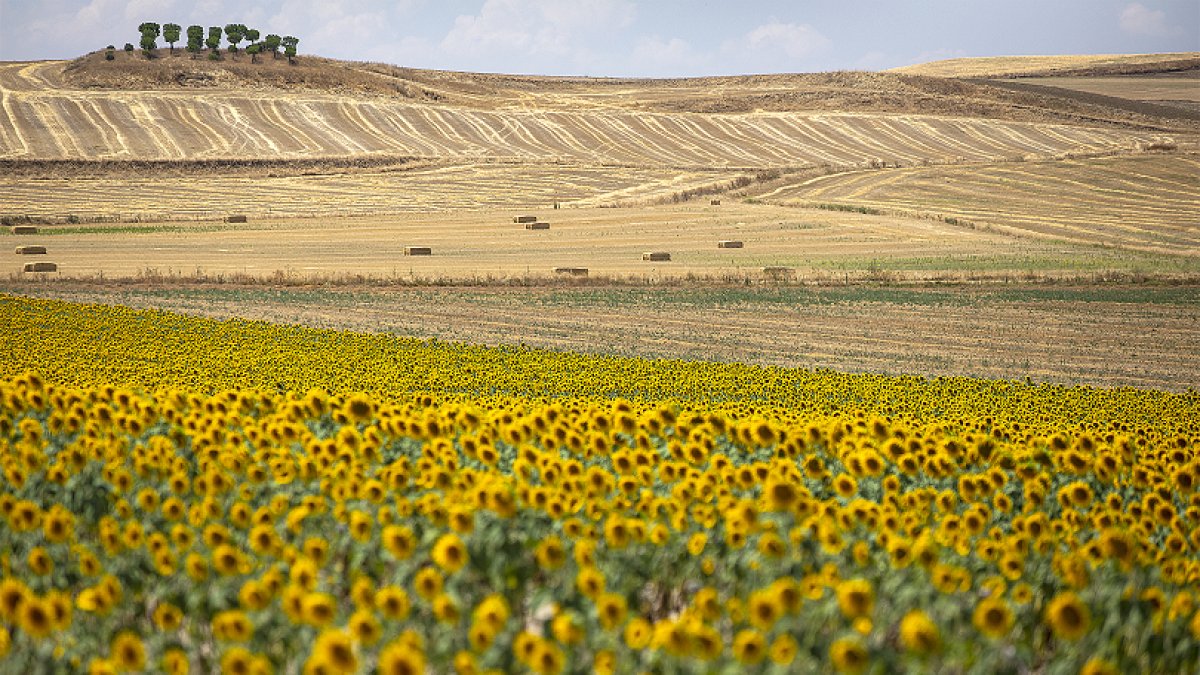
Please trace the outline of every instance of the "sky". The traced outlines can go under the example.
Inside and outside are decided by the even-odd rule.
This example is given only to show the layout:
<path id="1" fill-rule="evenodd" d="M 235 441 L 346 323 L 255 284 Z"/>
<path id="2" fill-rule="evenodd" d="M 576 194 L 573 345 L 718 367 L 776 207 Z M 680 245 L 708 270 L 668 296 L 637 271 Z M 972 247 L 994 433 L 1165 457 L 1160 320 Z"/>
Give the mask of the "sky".
<path id="1" fill-rule="evenodd" d="M 423 68 L 529 74 L 634 77 L 664 77 L 843 70 L 877 70 L 934 60 L 967 56 L 1123 53 L 1200 51 L 1200 2 L 1189 0 L 751 0 L 740 1 L 624 0 L 129 0 L 0 0 L 0 60 L 67 59 L 109 45 L 139 44 L 137 26 L 143 22 L 213 25 L 243 23 L 262 32 L 299 37 L 299 53 Z"/>

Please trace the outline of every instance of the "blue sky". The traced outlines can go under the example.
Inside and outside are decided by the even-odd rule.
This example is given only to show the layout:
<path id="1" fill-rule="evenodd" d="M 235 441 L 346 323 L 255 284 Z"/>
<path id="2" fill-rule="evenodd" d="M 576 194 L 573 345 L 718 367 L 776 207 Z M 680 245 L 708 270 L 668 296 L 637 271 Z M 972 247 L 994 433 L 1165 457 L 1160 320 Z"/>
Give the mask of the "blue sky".
<path id="1" fill-rule="evenodd" d="M 111 44 L 138 43 L 136 26 L 143 21 L 219 25 L 238 21 L 263 31 L 299 36 L 301 53 L 426 68 L 535 74 L 658 77 L 886 68 L 942 58 L 991 55 L 1200 51 L 1200 3 L 1195 0 L 907 0 L 772 0 L 719 2 L 672 0 L 294 0 L 0 0 L 0 60 L 68 58 Z"/>

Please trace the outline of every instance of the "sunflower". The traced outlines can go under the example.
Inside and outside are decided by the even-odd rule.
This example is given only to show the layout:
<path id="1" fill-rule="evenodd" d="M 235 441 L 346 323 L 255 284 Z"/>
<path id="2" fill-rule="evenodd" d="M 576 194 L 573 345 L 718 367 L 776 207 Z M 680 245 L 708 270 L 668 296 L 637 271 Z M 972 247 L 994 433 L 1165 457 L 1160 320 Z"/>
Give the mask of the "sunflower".
<path id="1" fill-rule="evenodd" d="M 160 667 L 162 671 L 168 675 L 188 675 L 190 668 L 190 662 L 185 652 L 181 649 L 173 648 L 165 651 L 160 662 Z"/>
<path id="2" fill-rule="evenodd" d="M 602 573 L 594 567 L 588 566 L 581 568 L 576 577 L 576 584 L 578 589 L 584 596 L 594 600 L 600 596 L 605 590 L 606 584 L 605 578 Z"/>
<path id="3" fill-rule="evenodd" d="M 27 586 L 18 579 L 7 578 L 0 582 L 0 618 L 9 623 L 15 623 L 22 605 L 28 597 L 31 597 L 31 593 Z"/>
<path id="4" fill-rule="evenodd" d="M 1008 635 L 1012 627 L 1014 619 L 1012 611 L 1005 601 L 995 596 L 990 596 L 982 601 L 977 605 L 972 618 L 973 623 L 978 630 L 989 638 L 997 639 Z"/>
<path id="5" fill-rule="evenodd" d="M 245 643 L 252 637 L 254 628 L 253 624 L 243 612 L 235 610 L 218 612 L 212 622 L 212 632 L 219 639 Z"/>
<path id="6" fill-rule="evenodd" d="M 920 655 L 924 655 L 939 651 L 941 646 L 941 635 L 937 626 L 926 613 L 920 610 L 912 610 L 901 620 L 899 629 L 901 645 L 907 650 Z"/>
<path id="7" fill-rule="evenodd" d="M 309 592 L 302 597 L 301 605 L 303 620 L 313 626 L 322 627 L 332 622 L 336 615 L 336 603 L 333 597 L 327 593 L 317 592 Z"/>
<path id="8" fill-rule="evenodd" d="M 557 569 L 565 563 L 566 557 L 566 553 L 560 538 L 554 535 L 551 535 L 542 541 L 537 547 L 535 552 L 535 556 L 540 567 L 545 570 L 552 570 Z"/>
<path id="9" fill-rule="evenodd" d="M 414 579 L 414 589 L 419 596 L 427 601 L 431 601 L 436 596 L 441 593 L 443 586 L 443 579 L 440 573 L 435 568 L 429 567 L 424 567 L 417 574 Z"/>
<path id="10" fill-rule="evenodd" d="M 848 474 L 840 474 L 833 480 L 833 487 L 836 493 L 843 498 L 848 499 L 856 494 L 858 490 L 858 486 L 856 480 Z"/>
<path id="11" fill-rule="evenodd" d="M 236 575 L 240 573 L 244 560 L 240 551 L 232 546 L 227 544 L 223 544 L 215 548 L 212 557 L 212 567 L 220 574 L 226 576 Z"/>
<path id="12" fill-rule="evenodd" d="M 467 549 L 461 539 L 455 533 L 447 533 L 439 538 L 435 543 L 432 552 L 432 556 L 435 563 L 448 573 L 453 574 L 462 568 L 468 561 Z"/>
<path id="13" fill-rule="evenodd" d="M 735 635 L 733 641 L 733 654 L 742 664 L 751 665 L 761 662 L 766 656 L 766 642 L 764 636 L 755 629 L 744 629 Z"/>
<path id="14" fill-rule="evenodd" d="M 585 635 L 583 624 L 578 614 L 570 610 L 560 612 L 551 623 L 551 632 L 558 641 L 565 645 L 573 645 L 581 642 Z"/>
<path id="15" fill-rule="evenodd" d="M 598 619 L 602 627 L 609 631 L 618 627 L 625 619 L 627 611 L 627 602 L 624 597 L 613 593 L 602 593 L 595 599 L 595 603 Z"/>
<path id="16" fill-rule="evenodd" d="M 1067 591 L 1054 597 L 1046 608 L 1045 619 L 1058 639 L 1074 641 L 1084 636 L 1090 627 L 1091 617 L 1089 609 L 1074 592 Z"/>
<path id="17" fill-rule="evenodd" d="M 782 666 L 787 666 L 791 665 L 799 651 L 799 646 L 795 638 L 788 634 L 783 634 L 776 638 L 771 645 L 769 651 L 768 655 L 771 661 L 776 664 Z"/>
<path id="18" fill-rule="evenodd" d="M 851 579 L 838 584 L 836 588 L 836 594 L 839 607 L 845 617 L 850 619 L 869 616 L 874 608 L 874 593 L 870 582 L 863 579 Z"/>
<path id="19" fill-rule="evenodd" d="M 404 560 L 412 556 L 416 547 L 415 535 L 411 529 L 406 526 L 398 525 L 389 525 L 383 529 L 382 542 L 392 556 L 399 560 Z"/>
<path id="20" fill-rule="evenodd" d="M 445 593 L 441 593 L 433 599 L 433 611 L 435 616 L 440 622 L 450 624 L 457 623 L 460 617 L 460 611 L 458 606 L 452 597 Z"/>
<path id="21" fill-rule="evenodd" d="M 309 663 L 319 664 L 325 668 L 325 672 L 336 673 L 353 673 L 357 671 L 359 663 L 356 655 L 351 637 L 345 630 L 326 630 L 319 635 L 315 641 Z"/>
<path id="22" fill-rule="evenodd" d="M 375 606 L 385 617 L 395 620 L 402 620 L 407 617 L 410 607 L 408 595 L 403 589 L 395 586 L 387 586 L 382 588 L 376 593 L 374 598 Z"/>
<path id="23" fill-rule="evenodd" d="M 764 631 L 769 631 L 781 617 L 785 609 L 774 593 L 765 589 L 751 593 L 748 603 L 748 618 L 752 625 Z"/>
<path id="24" fill-rule="evenodd" d="M 624 632 L 624 639 L 629 648 L 635 650 L 641 650 L 648 646 L 653 635 L 653 628 L 649 622 L 641 617 L 635 617 L 627 623 Z"/>
<path id="25" fill-rule="evenodd" d="M 545 640 L 539 640 L 534 649 L 533 657 L 529 659 L 529 668 L 540 675 L 556 675 L 562 672 L 567 659 L 557 645 Z"/>
<path id="26" fill-rule="evenodd" d="M 229 649 L 223 653 L 220 663 L 223 675 L 252 675 L 254 669 L 255 659 L 254 654 L 244 647 L 237 646 Z"/>
<path id="27" fill-rule="evenodd" d="M 868 663 L 868 655 L 866 649 L 857 637 L 841 637 L 832 642 L 829 653 L 831 665 L 836 672 L 843 673 L 860 673 L 866 670 Z"/>
<path id="28" fill-rule="evenodd" d="M 19 624 L 22 630 L 30 636 L 39 639 L 47 637 L 54 631 L 54 613 L 48 602 L 31 594 L 20 603 L 18 612 L 19 616 Z"/>
<path id="29" fill-rule="evenodd" d="M 126 631 L 117 635 L 111 645 L 111 659 L 119 670 L 139 672 L 144 669 L 146 664 L 146 657 L 145 648 L 140 638 L 132 632 Z"/>
<path id="30" fill-rule="evenodd" d="M 183 614 L 179 607 L 168 602 L 161 602 L 155 609 L 153 616 L 154 622 L 159 629 L 163 631 L 172 631 L 178 628 L 182 621 Z"/>

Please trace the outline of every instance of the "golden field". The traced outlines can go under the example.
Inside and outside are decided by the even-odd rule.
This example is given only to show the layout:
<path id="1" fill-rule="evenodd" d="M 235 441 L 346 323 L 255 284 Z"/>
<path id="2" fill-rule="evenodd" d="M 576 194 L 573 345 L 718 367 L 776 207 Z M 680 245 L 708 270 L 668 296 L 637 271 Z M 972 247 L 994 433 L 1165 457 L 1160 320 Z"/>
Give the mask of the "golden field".
<path id="1" fill-rule="evenodd" d="M 868 671 L 1050 667 L 1091 672 L 1189 668 L 1200 658 L 1197 528 L 1197 397 L 1146 391 L 1048 387 L 987 380 L 899 378 L 487 348 L 6 297 L 0 300 L 12 337 L 3 380 L 4 566 L 0 589 L 6 667 L 53 663 L 69 669 L 276 672 L 418 672 L 434 670 L 625 671 L 638 668 Z"/>

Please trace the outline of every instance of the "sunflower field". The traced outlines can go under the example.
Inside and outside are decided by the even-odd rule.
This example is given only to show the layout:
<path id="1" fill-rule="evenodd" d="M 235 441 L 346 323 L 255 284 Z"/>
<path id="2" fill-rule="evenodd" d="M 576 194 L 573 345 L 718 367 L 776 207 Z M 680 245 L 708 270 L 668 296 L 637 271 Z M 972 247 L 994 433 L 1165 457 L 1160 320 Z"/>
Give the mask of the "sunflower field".
<path id="1" fill-rule="evenodd" d="M 334 673 L 619 672 L 1014 672 L 1075 673 L 1196 672 L 1200 654 L 1200 394 L 1058 386 L 961 378 L 900 377 L 562 353 L 518 347 L 486 347 L 0 296 L 4 329 L 0 370 L 0 672 Z"/>

